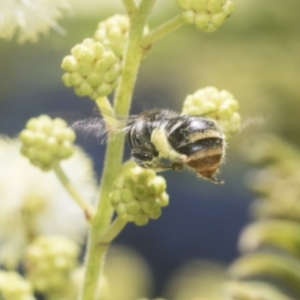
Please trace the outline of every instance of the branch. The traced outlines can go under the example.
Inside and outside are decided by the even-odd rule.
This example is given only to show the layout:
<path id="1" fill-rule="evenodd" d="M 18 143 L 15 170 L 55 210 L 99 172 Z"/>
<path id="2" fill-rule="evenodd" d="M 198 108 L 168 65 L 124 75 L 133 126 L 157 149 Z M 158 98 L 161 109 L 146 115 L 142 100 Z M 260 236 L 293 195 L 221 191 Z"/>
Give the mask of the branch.
<path id="1" fill-rule="evenodd" d="M 90 222 L 94 216 L 95 212 L 94 208 L 90 203 L 86 201 L 71 182 L 59 164 L 56 164 L 53 169 L 58 178 L 67 191 L 70 195 L 75 201 L 83 210 L 85 214 L 86 219 Z"/>
<path id="2" fill-rule="evenodd" d="M 108 243 L 99 244 L 99 239 L 105 232 L 109 228 L 113 212 L 112 206 L 109 200 L 109 193 L 112 191 L 113 183 L 119 172 L 123 157 L 124 141 L 124 136 L 121 135 L 108 142 L 101 181 L 98 205 L 95 217 L 93 219 L 92 226 L 89 235 L 86 262 L 86 269 L 83 289 L 79 299 L 82 300 L 93 300 L 95 297 L 99 281 L 103 273 L 103 264 L 105 255 L 109 245 Z M 129 111 L 135 82 L 142 56 L 142 50 L 140 46 L 144 28 L 152 8 L 155 0 L 142 0 L 136 12 L 131 19 L 131 24 L 129 32 L 128 43 L 125 49 L 123 64 L 122 69 L 123 70 L 118 87 L 115 94 L 114 103 L 114 108 L 116 113 L 122 115 L 127 115 Z M 122 2 L 129 4 L 134 2 L 128 0 Z"/>
<path id="3" fill-rule="evenodd" d="M 134 14 L 135 12 L 136 14 L 137 9 L 136 5 L 134 1 L 135 0 L 122 0 L 128 15 L 130 16 Z"/>
<path id="4" fill-rule="evenodd" d="M 185 23 L 182 17 L 182 15 L 179 15 L 161 25 L 146 35 L 142 40 L 142 46 L 143 48 L 147 48 L 156 42 L 160 40 L 165 36 L 175 30 L 182 26 Z"/>

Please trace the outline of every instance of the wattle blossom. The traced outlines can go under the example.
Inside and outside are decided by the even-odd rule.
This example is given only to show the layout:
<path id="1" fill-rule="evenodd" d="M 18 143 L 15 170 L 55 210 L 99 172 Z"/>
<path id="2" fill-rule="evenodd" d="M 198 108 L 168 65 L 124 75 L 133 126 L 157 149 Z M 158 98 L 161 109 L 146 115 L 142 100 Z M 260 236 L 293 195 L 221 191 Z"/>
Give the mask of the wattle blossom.
<path id="1" fill-rule="evenodd" d="M 0 38 L 6 39 L 10 39 L 16 35 L 18 40 L 21 44 L 26 41 L 36 42 L 40 34 L 45 34 L 52 28 L 59 32 L 63 32 L 63 30 L 57 23 L 58 18 L 62 17 L 64 11 L 68 11 L 68 0 L 0 0 Z"/>
<path id="2" fill-rule="evenodd" d="M 27 158 L 23 157 L 20 152 L 21 143 L 17 140 L 11 140 L 0 137 L 0 249 L 0 263 L 9 267 L 15 267 L 22 258 L 23 252 L 26 246 L 38 235 L 49 235 L 58 234 L 66 236 L 78 243 L 82 243 L 87 229 L 87 223 L 82 209 L 78 206 L 67 192 L 53 172 L 44 172 L 30 164 Z M 72 182 L 85 199 L 92 202 L 95 198 L 96 190 L 96 184 L 91 161 L 87 155 L 77 147 L 74 155 L 70 158 L 62 162 L 61 165 Z"/>

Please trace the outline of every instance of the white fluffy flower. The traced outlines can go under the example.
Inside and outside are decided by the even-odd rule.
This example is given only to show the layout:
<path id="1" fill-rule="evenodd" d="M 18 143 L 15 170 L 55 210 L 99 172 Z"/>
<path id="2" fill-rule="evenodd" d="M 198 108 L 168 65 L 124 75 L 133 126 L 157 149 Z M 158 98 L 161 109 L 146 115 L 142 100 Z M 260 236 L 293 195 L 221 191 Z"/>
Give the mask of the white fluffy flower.
<path id="1" fill-rule="evenodd" d="M 56 20 L 62 16 L 62 11 L 68 8 L 68 0 L 0 0 L 0 38 L 11 39 L 17 31 L 18 33 L 18 42 L 30 41 L 35 42 L 38 38 L 38 34 L 47 33 L 50 28 L 55 28 L 58 32 L 63 30 L 59 27 Z"/>
<path id="2" fill-rule="evenodd" d="M 20 143 L 16 140 L 5 139 L 0 137 L 0 265 L 3 264 L 9 267 L 13 267 L 18 263 L 22 256 L 24 248 L 36 235 L 59 234 L 67 236 L 76 242 L 81 243 L 86 232 L 87 224 L 82 210 L 69 195 L 53 172 L 44 172 L 37 168 L 31 165 L 27 158 L 23 157 L 20 153 Z M 96 189 L 96 185 L 91 161 L 83 151 L 77 148 L 75 154 L 70 158 L 61 163 L 62 167 L 70 179 L 85 199 L 92 201 L 95 199 Z"/>

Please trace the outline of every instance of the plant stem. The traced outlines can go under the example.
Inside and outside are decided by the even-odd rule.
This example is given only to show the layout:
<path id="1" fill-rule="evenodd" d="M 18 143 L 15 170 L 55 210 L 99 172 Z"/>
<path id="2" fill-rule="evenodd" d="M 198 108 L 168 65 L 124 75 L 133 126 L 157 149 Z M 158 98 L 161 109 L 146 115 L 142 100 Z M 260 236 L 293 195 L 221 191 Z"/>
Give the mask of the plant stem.
<path id="1" fill-rule="evenodd" d="M 182 15 L 179 15 L 161 25 L 146 35 L 142 40 L 142 46 L 143 48 L 147 48 L 153 44 L 161 39 L 168 34 L 177 29 L 185 23 L 182 17 Z"/>
<path id="2" fill-rule="evenodd" d="M 137 8 L 135 2 L 132 0 L 123 0 L 123 3 L 125 7 L 128 14 L 129 15 L 134 15 L 132 14 L 136 13 Z"/>
<path id="3" fill-rule="evenodd" d="M 115 101 L 114 106 L 116 114 L 126 115 L 128 114 L 131 102 L 131 98 L 133 93 L 134 83 L 135 83 L 138 70 L 143 52 L 141 45 L 142 37 L 147 18 L 155 1 L 156 0 L 143 0 L 140 5 L 135 15 L 133 15 L 131 21 L 131 25 L 129 35 L 129 41 L 125 50 L 125 54 L 123 64 L 123 71 L 121 79 L 115 95 Z"/>
<path id="4" fill-rule="evenodd" d="M 111 104 L 107 97 L 100 97 L 96 99 L 96 103 L 100 111 L 104 116 L 105 118 L 105 114 L 114 114 L 114 112 Z"/>
<path id="5" fill-rule="evenodd" d="M 110 132 L 109 127 L 110 129 L 110 125 L 113 128 L 116 122 L 116 120 L 114 117 L 115 115 L 114 110 L 110 102 L 107 97 L 99 97 L 95 101 L 105 121 L 105 125 L 107 132 Z"/>
<path id="6" fill-rule="evenodd" d="M 127 223 L 128 222 L 122 219 L 122 218 L 118 216 L 110 225 L 100 238 L 99 237 L 100 242 L 104 243 L 110 243 L 121 231 L 125 226 Z"/>
<path id="7" fill-rule="evenodd" d="M 102 274 L 104 258 L 109 244 L 105 242 L 99 241 L 99 239 L 109 226 L 113 212 L 108 196 L 112 189 L 112 185 L 114 180 L 118 175 L 122 160 L 124 144 L 124 136 L 121 135 L 108 142 L 106 153 L 100 188 L 100 196 L 96 214 L 93 220 L 89 235 L 86 262 L 86 270 L 83 291 L 80 300 L 94 300 L 99 280 Z M 115 96 L 114 103 L 115 113 L 123 115 L 127 115 L 129 111 L 134 85 L 136 78 L 142 55 L 141 40 L 143 32 L 147 19 L 155 0 L 142 0 L 136 12 L 131 17 L 131 24 L 129 34 L 128 43 L 125 51 L 123 63 L 123 71 Z"/>
<path id="8" fill-rule="evenodd" d="M 91 222 L 93 217 L 95 214 L 95 210 L 93 206 L 83 198 L 75 187 L 71 182 L 61 167 L 59 163 L 58 163 L 54 165 L 53 169 L 58 178 L 61 182 L 62 184 L 71 196 L 76 202 L 83 210 L 85 214 L 86 219 L 90 222 Z"/>

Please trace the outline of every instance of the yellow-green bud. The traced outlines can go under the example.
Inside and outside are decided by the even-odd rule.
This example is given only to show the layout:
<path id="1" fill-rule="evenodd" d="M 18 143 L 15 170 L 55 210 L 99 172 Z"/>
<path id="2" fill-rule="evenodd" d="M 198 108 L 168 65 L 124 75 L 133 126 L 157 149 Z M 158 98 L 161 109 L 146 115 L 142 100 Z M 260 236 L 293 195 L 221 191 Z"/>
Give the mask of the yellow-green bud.
<path id="1" fill-rule="evenodd" d="M 163 177 L 155 175 L 155 171 L 143 169 L 139 167 L 133 167 L 135 168 L 126 169 L 114 183 L 114 191 L 109 194 L 110 200 L 117 213 L 125 220 L 129 222 L 134 222 L 137 226 L 146 225 L 148 222 L 149 218 L 156 219 L 161 215 L 161 208 L 168 205 L 169 196 L 165 191 L 166 189 L 166 183 Z"/>
<path id="2" fill-rule="evenodd" d="M 105 20 L 100 22 L 94 36 L 94 40 L 101 42 L 106 48 L 111 50 L 116 55 L 120 58 L 122 58 L 125 47 L 128 37 L 130 24 L 128 16 L 124 15 L 117 14 Z M 149 31 L 148 27 L 145 27 L 144 34 L 147 34 Z"/>
<path id="3" fill-rule="evenodd" d="M 123 51 L 124 51 L 124 47 L 128 37 L 129 27 L 130 26 L 128 16 L 117 14 L 105 20 L 100 22 L 94 36 L 95 40 L 100 42 L 106 47 L 114 52 L 117 56 L 122 57 Z"/>
<path id="4" fill-rule="evenodd" d="M 20 276 L 17 272 L 11 271 L 9 272 L 0 270 L 0 299 L 3 300 L 35 300 L 34 295 L 33 297 L 32 284 Z"/>
<path id="5" fill-rule="evenodd" d="M 220 91 L 213 87 L 206 87 L 208 88 L 201 89 L 197 91 L 192 95 L 188 95 L 184 101 L 183 108 L 183 114 L 197 115 L 205 116 L 216 120 L 221 128 L 227 139 L 228 138 L 235 133 L 240 129 L 241 118 L 238 112 L 238 103 L 230 93 L 224 90 Z"/>
<path id="6" fill-rule="evenodd" d="M 119 58 L 110 50 L 106 48 L 103 44 L 92 39 L 85 39 L 82 44 L 78 44 L 72 48 L 71 53 L 72 55 L 67 56 L 63 59 L 61 67 L 67 72 L 62 77 L 64 84 L 68 87 L 74 87 L 75 93 L 79 96 L 87 96 L 94 100 L 102 96 L 106 96 L 112 92 L 116 85 L 121 72 L 121 66 Z"/>
<path id="7" fill-rule="evenodd" d="M 27 247 L 25 255 L 25 265 L 27 277 L 34 287 L 36 291 L 44 293 L 63 289 L 66 283 L 69 279 L 72 271 L 77 267 L 77 259 L 79 252 L 79 248 L 77 244 L 65 237 L 59 236 L 42 236 L 35 239 L 32 244 Z"/>
<path id="8" fill-rule="evenodd" d="M 50 170 L 54 164 L 62 159 L 68 158 L 73 154 L 74 150 L 73 144 L 76 137 L 75 133 L 72 129 L 67 127 L 67 123 L 63 120 L 58 118 L 52 119 L 48 116 L 42 115 L 38 117 L 30 119 L 27 123 L 25 129 L 21 131 L 19 136 L 22 143 L 21 153 L 30 159 L 31 163 L 39 167 L 44 170 Z"/>
<path id="9" fill-rule="evenodd" d="M 196 28 L 206 32 L 212 32 L 214 31 L 223 24 L 227 17 L 229 17 L 233 11 L 234 7 L 232 0 L 177 0 L 177 4 L 183 11 L 183 18 L 185 22 L 191 24 L 195 24 Z"/>

